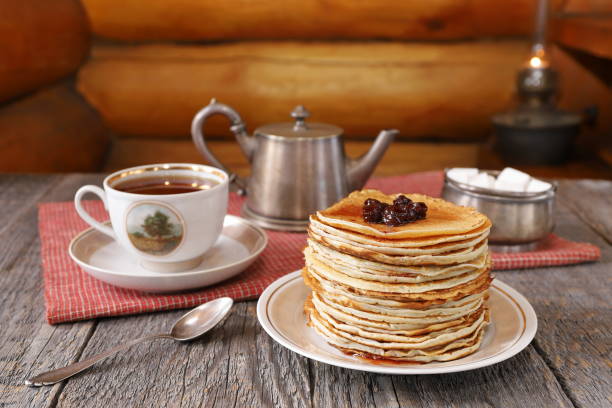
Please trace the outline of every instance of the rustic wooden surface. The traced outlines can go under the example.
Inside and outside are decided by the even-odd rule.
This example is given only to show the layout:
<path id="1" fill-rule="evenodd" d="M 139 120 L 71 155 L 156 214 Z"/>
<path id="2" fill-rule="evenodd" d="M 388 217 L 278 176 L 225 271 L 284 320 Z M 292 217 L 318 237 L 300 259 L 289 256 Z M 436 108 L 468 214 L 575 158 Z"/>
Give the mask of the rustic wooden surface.
<path id="1" fill-rule="evenodd" d="M 610 366 L 611 344 L 610 269 L 612 265 L 612 221 L 609 212 L 612 190 L 611 181 L 562 181 L 558 201 L 557 234 L 571 239 L 591 242 L 603 249 L 601 262 L 573 266 L 497 272 L 497 278 L 515 287 L 530 300 L 539 318 L 539 328 L 535 339 L 528 348 L 513 358 L 497 365 L 465 373 L 425 376 L 395 376 L 371 374 L 328 366 L 296 355 L 271 340 L 256 321 L 255 301 L 238 303 L 229 318 L 202 340 L 189 344 L 181 344 L 160 340 L 114 356 L 67 382 L 50 387 L 31 389 L 23 385 L 23 380 L 32 374 L 78 360 L 145 332 L 164 330 L 183 312 L 177 311 L 49 326 L 45 323 L 37 229 L 36 207 L 38 202 L 70 200 L 78 185 L 101 182 L 102 175 L 71 174 L 30 176 L 0 175 L 0 200 L 3 210 L 0 214 L 0 322 L 0 407 L 178 406 L 261 407 L 277 406 L 334 407 L 602 407 L 612 406 Z"/>

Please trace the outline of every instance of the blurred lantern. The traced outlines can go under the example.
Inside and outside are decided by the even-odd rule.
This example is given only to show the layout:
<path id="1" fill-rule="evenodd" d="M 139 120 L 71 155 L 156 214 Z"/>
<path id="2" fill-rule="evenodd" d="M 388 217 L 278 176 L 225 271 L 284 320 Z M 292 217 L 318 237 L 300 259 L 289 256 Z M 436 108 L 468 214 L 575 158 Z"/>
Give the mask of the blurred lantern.
<path id="1" fill-rule="evenodd" d="M 496 137 L 496 145 L 506 163 L 513 164 L 537 165 L 542 164 L 558 164 L 566 161 L 570 154 L 573 142 L 580 129 L 581 117 L 576 114 L 565 112 L 555 107 L 558 93 L 558 73 L 550 65 L 546 51 L 546 28 L 548 17 L 548 0 L 539 0 L 536 16 L 536 27 L 530 56 L 518 74 L 516 85 L 519 103 L 514 110 L 494 115 L 492 119 Z"/>

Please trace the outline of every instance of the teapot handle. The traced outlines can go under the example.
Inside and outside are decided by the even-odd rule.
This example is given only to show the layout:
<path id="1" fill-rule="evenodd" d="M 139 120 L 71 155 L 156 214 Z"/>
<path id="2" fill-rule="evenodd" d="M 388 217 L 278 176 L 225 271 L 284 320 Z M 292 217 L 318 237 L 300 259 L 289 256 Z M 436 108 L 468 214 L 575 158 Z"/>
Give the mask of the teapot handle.
<path id="1" fill-rule="evenodd" d="M 194 143 L 199 152 L 211 163 L 215 166 L 227 172 L 230 177 L 230 181 L 237 186 L 239 195 L 245 195 L 247 182 L 226 168 L 208 148 L 204 136 L 203 127 L 208 117 L 217 114 L 221 114 L 227 117 L 231 122 L 230 130 L 233 132 L 242 150 L 250 162 L 254 147 L 255 140 L 247 134 L 245 129 L 245 125 L 238 113 L 228 105 L 217 103 L 214 97 L 209 104 L 198 112 L 194 117 L 191 126 L 191 132 Z"/>

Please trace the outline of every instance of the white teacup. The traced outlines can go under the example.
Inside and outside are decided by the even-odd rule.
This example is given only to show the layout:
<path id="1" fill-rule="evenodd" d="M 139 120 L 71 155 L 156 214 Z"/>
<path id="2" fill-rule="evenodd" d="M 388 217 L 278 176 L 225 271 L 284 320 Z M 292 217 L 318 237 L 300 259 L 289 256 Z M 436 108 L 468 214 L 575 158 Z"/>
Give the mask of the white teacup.
<path id="1" fill-rule="evenodd" d="M 102 188 L 92 185 L 80 187 L 75 196 L 75 206 L 79 215 L 94 228 L 114 239 L 138 258 L 142 266 L 153 271 L 166 272 L 176 272 L 191 269 L 201 262 L 205 253 L 214 245 L 220 235 L 227 211 L 229 178 L 227 173 L 214 167 L 195 164 L 170 163 L 140 166 L 118 171 L 105 178 Z M 110 215 L 112 228 L 93 219 L 82 207 L 81 200 L 86 193 L 93 193 L 100 197 Z"/>

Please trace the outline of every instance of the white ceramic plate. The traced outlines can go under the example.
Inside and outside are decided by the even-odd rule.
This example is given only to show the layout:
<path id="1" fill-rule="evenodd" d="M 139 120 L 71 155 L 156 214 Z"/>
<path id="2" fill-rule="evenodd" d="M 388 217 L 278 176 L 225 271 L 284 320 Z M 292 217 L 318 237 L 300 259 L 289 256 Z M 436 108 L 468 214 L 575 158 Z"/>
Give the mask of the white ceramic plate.
<path id="1" fill-rule="evenodd" d="M 136 259 L 111 238 L 91 228 L 80 233 L 69 244 L 69 253 L 72 258 L 82 269 L 95 278 L 116 286 L 150 292 L 171 292 L 192 289 L 211 285 L 236 275 L 251 265 L 267 245 L 267 236 L 262 229 L 239 217 L 226 215 L 222 233 L 215 245 L 207 252 L 202 263 L 189 271 L 165 273 L 149 271 L 140 266 Z"/>
<path id="2" fill-rule="evenodd" d="M 437 362 L 419 365 L 373 364 L 352 356 L 346 355 L 328 344 L 311 328 L 306 325 L 306 318 L 303 311 L 303 304 L 310 290 L 303 282 L 299 270 L 277 280 L 266 289 L 258 301 L 257 310 L 259 322 L 270 336 L 280 344 L 301 355 L 328 364 L 358 370 L 389 374 L 438 374 L 471 370 L 494 364 L 510 358 L 525 348 L 534 337 L 537 329 L 537 317 L 531 305 L 521 294 L 499 280 L 495 279 L 490 289 L 490 298 L 491 324 L 487 327 L 481 347 L 476 353 L 450 362 Z"/>

